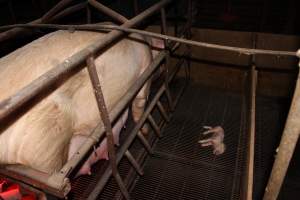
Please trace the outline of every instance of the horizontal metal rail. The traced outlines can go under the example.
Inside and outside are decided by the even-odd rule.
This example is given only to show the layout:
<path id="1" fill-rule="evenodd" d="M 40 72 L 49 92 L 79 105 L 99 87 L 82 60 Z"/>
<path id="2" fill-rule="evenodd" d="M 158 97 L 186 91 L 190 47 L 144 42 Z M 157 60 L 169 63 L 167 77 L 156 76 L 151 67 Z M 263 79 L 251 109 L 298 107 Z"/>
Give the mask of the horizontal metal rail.
<path id="1" fill-rule="evenodd" d="M 213 44 L 209 43 L 190 40 L 182 38 L 155 33 L 136 29 L 128 28 L 120 26 L 112 25 L 100 25 L 96 24 L 86 25 L 69 25 L 47 24 L 39 24 L 35 25 L 31 24 L 17 24 L 13 25 L 9 25 L 0 27 L 0 29 L 7 29 L 15 27 L 30 28 L 50 28 L 55 29 L 78 30 L 87 30 L 91 31 L 112 30 L 117 30 L 129 33 L 137 33 L 143 35 L 161 39 L 168 41 L 173 41 L 189 45 L 214 49 L 224 50 L 234 52 L 241 54 L 252 55 L 263 55 L 284 56 L 297 56 L 297 53 L 292 51 L 282 51 L 270 50 L 260 49 L 246 48 L 234 47 L 222 45 Z"/>

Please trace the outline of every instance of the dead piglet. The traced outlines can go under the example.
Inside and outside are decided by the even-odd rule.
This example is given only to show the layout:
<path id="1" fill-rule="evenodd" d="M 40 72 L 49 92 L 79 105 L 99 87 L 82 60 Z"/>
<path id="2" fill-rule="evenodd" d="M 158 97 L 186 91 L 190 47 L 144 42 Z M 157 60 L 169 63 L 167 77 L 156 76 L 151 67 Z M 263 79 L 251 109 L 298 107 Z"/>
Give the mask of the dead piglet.
<path id="1" fill-rule="evenodd" d="M 202 133 L 203 135 L 212 134 L 211 138 L 200 140 L 197 142 L 200 143 L 202 147 L 211 146 L 213 147 L 213 152 L 216 156 L 217 155 L 223 154 L 226 148 L 225 144 L 224 143 L 224 129 L 220 126 L 213 127 L 207 126 L 202 127 L 205 129 L 207 129 L 208 130 Z"/>

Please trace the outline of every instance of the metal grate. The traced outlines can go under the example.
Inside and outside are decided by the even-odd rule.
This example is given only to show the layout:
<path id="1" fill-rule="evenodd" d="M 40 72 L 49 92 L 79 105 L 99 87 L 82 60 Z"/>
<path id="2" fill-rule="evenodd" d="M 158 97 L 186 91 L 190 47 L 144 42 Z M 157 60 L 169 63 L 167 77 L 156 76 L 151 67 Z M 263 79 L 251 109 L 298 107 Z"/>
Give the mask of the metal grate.
<path id="1" fill-rule="evenodd" d="M 174 114 L 172 121 L 166 127 L 164 133 L 164 137 L 158 141 L 154 149 L 156 154 L 147 160 L 145 166 L 145 176 L 138 180 L 136 186 L 130 195 L 135 199 L 208 199 L 237 199 L 239 196 L 239 185 L 243 164 L 245 140 L 243 117 L 244 113 L 242 99 L 239 95 L 197 86 L 191 86 L 187 90 Z M 225 130 L 225 142 L 227 146 L 226 152 L 222 155 L 218 157 L 213 155 L 211 149 L 201 148 L 197 142 L 200 138 L 201 129 L 203 125 L 222 125 Z"/>

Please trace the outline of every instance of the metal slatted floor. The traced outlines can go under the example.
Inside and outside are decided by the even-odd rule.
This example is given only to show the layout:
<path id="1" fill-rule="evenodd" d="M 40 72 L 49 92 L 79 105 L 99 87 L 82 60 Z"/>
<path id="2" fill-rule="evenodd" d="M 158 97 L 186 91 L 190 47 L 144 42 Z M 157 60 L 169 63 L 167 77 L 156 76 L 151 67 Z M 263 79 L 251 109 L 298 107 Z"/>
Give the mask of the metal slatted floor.
<path id="1" fill-rule="evenodd" d="M 192 86 L 187 89 L 171 121 L 164 130 L 164 136 L 156 144 L 154 148 L 155 152 L 153 156 L 147 159 L 145 166 L 145 175 L 136 181 L 136 186 L 131 193 L 132 199 L 165 199 L 163 200 L 172 199 L 239 199 L 239 185 L 243 164 L 245 140 L 243 116 L 244 112 L 243 108 L 242 99 L 239 95 L 222 91 L 214 90 L 196 86 Z M 197 142 L 201 138 L 200 134 L 203 125 L 222 125 L 225 131 L 225 143 L 227 146 L 226 152 L 220 156 L 213 156 L 211 148 L 201 148 Z"/>

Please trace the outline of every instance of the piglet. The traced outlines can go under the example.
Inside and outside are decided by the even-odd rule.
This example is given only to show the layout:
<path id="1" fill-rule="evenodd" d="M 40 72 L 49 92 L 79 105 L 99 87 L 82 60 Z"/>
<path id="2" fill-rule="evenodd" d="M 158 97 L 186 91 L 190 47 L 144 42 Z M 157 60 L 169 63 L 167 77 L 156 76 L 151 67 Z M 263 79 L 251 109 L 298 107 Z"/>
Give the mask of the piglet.
<path id="1" fill-rule="evenodd" d="M 91 166 L 99 160 L 104 159 L 108 160 L 108 158 L 107 139 L 105 138 L 101 143 L 93 152 L 82 166 L 76 175 L 76 177 L 82 175 L 91 175 Z M 114 138 L 114 143 L 119 146 L 119 135 L 122 129 L 125 125 L 128 115 L 128 109 L 127 109 L 113 126 L 112 130 Z M 87 140 L 88 136 L 84 135 L 73 135 L 72 139 L 71 140 L 69 149 L 68 158 L 69 159 L 75 154 L 83 143 Z"/>
<path id="2" fill-rule="evenodd" d="M 200 143 L 202 147 L 211 146 L 213 147 L 213 152 L 216 156 L 217 155 L 223 154 L 226 148 L 225 144 L 224 143 L 224 129 L 220 126 L 213 127 L 207 126 L 202 127 L 205 129 L 207 129 L 208 130 L 204 132 L 201 134 L 206 135 L 212 133 L 212 135 L 211 137 L 207 139 L 199 140 L 198 143 Z"/>

